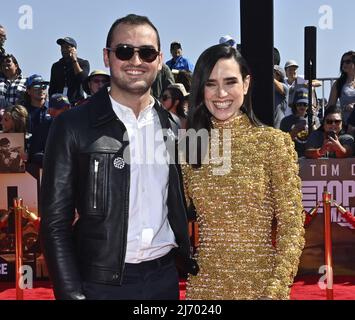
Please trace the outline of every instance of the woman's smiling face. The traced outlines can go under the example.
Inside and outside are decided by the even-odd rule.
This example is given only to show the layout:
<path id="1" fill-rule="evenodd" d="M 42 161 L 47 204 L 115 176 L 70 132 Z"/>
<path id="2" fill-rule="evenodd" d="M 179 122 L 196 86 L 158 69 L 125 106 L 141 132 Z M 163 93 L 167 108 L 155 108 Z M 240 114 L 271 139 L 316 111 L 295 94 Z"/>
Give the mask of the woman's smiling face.
<path id="1" fill-rule="evenodd" d="M 213 116 L 215 118 L 220 121 L 224 121 L 229 119 L 236 115 L 240 115 L 240 108 L 243 106 L 244 98 L 248 91 L 250 81 L 250 77 L 248 76 L 243 80 L 239 64 L 233 57 L 228 59 L 222 58 L 215 65 L 205 86 L 204 95 L 205 105 Z"/>

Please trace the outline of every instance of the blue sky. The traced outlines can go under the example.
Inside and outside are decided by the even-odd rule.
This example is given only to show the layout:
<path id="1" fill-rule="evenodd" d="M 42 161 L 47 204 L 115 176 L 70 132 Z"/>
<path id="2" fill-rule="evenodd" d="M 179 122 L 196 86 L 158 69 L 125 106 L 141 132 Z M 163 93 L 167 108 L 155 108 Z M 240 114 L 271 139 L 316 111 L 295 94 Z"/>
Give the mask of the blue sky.
<path id="1" fill-rule="evenodd" d="M 55 42 L 59 37 L 70 36 L 77 40 L 79 56 L 90 61 L 91 69 L 103 69 L 102 52 L 109 27 L 116 18 L 132 13 L 147 15 L 159 30 L 162 42 L 162 49 L 166 60 L 170 58 L 169 47 L 170 42 L 177 40 L 182 43 L 185 55 L 195 62 L 202 51 L 209 46 L 215 44 L 222 35 L 230 34 L 240 41 L 240 23 L 239 0 L 220 0 L 216 1 L 196 0 L 104 0 L 98 1 L 76 0 L 47 1 L 39 0 L 14 0 L 1 2 L 0 23 L 6 27 L 8 36 L 5 49 L 16 56 L 25 76 L 35 73 L 42 74 L 45 78 L 49 78 L 51 65 L 61 57 L 59 47 Z M 281 64 L 284 65 L 285 61 L 292 58 L 300 63 L 300 73 L 303 73 L 304 27 L 308 25 L 317 26 L 318 50 L 317 73 L 319 77 L 337 77 L 339 73 L 339 63 L 342 53 L 351 49 L 355 51 L 355 41 L 353 23 L 355 8 L 355 0 L 275 0 L 275 45 L 281 53 Z M 30 20 L 23 19 L 30 14 L 29 8 L 32 12 L 32 29 L 23 29 L 30 26 Z M 324 14 L 333 19 L 328 20 L 328 24 L 324 24 Z M 328 11 L 320 13 L 319 9 L 326 5 Z M 259 31 L 262 37 L 262 25 Z"/>

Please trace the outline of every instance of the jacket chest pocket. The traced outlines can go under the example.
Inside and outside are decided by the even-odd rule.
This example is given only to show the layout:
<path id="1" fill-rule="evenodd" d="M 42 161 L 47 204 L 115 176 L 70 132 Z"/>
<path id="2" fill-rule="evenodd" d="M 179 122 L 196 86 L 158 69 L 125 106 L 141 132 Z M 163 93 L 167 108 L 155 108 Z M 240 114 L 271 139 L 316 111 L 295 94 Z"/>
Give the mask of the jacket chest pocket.
<path id="1" fill-rule="evenodd" d="M 91 168 L 90 172 L 92 172 L 90 179 L 91 185 L 91 202 L 89 210 L 93 213 L 98 212 L 105 212 L 105 206 L 106 191 L 104 187 L 107 183 L 106 173 L 107 167 L 107 160 L 102 157 L 97 156 L 93 156 L 90 164 Z"/>
<path id="2" fill-rule="evenodd" d="M 113 152 L 111 153 L 87 153 L 82 155 L 82 166 L 81 170 L 86 171 L 83 176 L 87 177 L 80 184 L 82 199 L 81 203 L 82 205 L 82 213 L 85 214 L 99 216 L 107 216 L 107 205 L 109 197 L 109 193 L 113 185 L 112 176 L 113 170 L 117 170 L 115 166 L 122 168 L 121 166 L 125 166 L 124 160 Z M 123 163 L 118 163 L 120 159 Z"/>
<path id="3" fill-rule="evenodd" d="M 98 139 L 96 140 L 81 151 L 79 169 L 81 172 L 80 177 L 84 178 L 79 182 L 80 184 L 81 202 L 80 200 L 81 213 L 93 216 L 107 216 L 108 204 L 112 196 L 112 192 L 115 188 L 113 183 L 116 179 L 114 172 L 116 168 L 120 169 L 116 171 L 122 172 L 125 171 L 126 167 L 125 162 L 122 157 L 124 149 L 122 143 L 115 139 L 103 135 Z"/>
<path id="4" fill-rule="evenodd" d="M 108 179 L 109 161 L 110 155 L 106 154 L 88 154 L 89 166 L 87 184 L 83 186 L 86 190 L 85 198 L 86 208 L 85 212 L 92 215 L 104 215 L 106 208 L 107 199 L 108 183 L 109 183 Z"/>

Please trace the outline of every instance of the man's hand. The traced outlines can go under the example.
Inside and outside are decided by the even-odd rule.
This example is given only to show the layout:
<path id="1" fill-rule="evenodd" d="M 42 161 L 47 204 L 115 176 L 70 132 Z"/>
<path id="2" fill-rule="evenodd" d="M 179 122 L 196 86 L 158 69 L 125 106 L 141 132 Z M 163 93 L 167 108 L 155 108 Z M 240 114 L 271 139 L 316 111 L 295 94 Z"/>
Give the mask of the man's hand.
<path id="1" fill-rule="evenodd" d="M 77 62 L 77 51 L 75 47 L 71 47 L 69 50 L 69 55 L 73 62 Z"/>
<path id="2" fill-rule="evenodd" d="M 327 143 L 326 144 L 328 148 L 328 151 L 336 152 L 337 151 L 343 151 L 343 146 L 341 145 L 337 135 L 336 134 L 334 138 L 329 136 L 327 139 Z"/>

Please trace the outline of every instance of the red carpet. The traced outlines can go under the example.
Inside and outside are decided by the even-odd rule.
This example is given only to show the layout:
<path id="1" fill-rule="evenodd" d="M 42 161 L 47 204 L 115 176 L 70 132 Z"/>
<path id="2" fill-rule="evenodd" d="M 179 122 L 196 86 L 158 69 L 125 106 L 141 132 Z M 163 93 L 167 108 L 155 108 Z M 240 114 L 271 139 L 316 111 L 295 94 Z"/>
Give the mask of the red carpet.
<path id="1" fill-rule="evenodd" d="M 307 277 L 297 278 L 292 288 L 291 295 L 291 300 L 326 300 L 326 296 L 325 291 L 320 289 L 318 285 L 319 276 L 305 276 Z M 334 300 L 355 300 L 355 277 L 339 276 L 334 278 Z M 24 300 L 53 300 L 54 298 L 50 282 L 35 282 L 35 288 L 31 290 L 25 290 L 24 295 Z M 16 293 L 12 283 L 0 283 L 0 300 L 14 300 L 16 296 Z M 180 299 L 185 300 L 185 282 L 180 282 Z"/>

